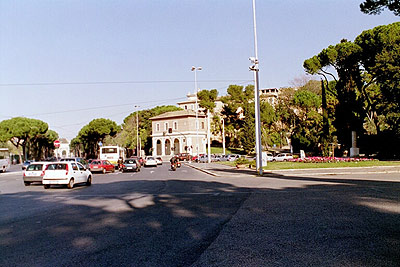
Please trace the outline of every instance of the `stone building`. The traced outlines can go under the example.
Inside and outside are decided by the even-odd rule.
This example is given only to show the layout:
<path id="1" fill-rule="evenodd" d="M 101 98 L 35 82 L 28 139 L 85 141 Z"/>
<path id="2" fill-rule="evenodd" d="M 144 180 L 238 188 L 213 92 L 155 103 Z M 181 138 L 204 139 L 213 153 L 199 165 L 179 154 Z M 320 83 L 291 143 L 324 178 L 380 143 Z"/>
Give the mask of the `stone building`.
<path id="1" fill-rule="evenodd" d="M 70 151 L 70 142 L 65 138 L 61 138 L 59 139 L 60 143 L 60 147 L 54 150 L 55 157 L 58 158 L 62 158 L 71 157 L 72 155 L 72 153 Z"/>
<path id="2" fill-rule="evenodd" d="M 207 135 L 207 125 L 206 116 L 203 112 L 199 112 L 196 120 L 196 112 L 191 109 L 183 110 L 163 113 L 163 114 L 150 118 L 152 122 L 152 156 L 169 156 L 176 155 L 180 153 L 187 153 L 194 155 L 206 153 Z M 196 125 L 198 126 L 198 130 L 196 130 Z"/>

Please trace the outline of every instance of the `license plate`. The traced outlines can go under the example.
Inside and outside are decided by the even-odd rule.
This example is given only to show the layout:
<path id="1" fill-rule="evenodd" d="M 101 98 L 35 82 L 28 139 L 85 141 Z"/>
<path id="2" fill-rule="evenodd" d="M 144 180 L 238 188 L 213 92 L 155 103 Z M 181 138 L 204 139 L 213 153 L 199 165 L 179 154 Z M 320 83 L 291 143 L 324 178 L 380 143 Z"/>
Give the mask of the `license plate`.
<path id="1" fill-rule="evenodd" d="M 127 169 L 132 169 L 132 167 L 127 167 Z"/>

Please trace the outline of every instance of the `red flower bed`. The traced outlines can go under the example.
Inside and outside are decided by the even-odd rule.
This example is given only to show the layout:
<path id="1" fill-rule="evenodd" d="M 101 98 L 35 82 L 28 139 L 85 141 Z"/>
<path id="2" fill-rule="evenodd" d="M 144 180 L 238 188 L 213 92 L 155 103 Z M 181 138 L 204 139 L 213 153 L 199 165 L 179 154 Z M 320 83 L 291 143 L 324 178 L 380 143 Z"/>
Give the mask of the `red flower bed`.
<path id="1" fill-rule="evenodd" d="M 306 158 L 301 158 L 291 159 L 288 161 L 295 162 L 315 163 L 320 163 L 329 162 L 327 163 L 336 162 L 354 162 L 367 161 L 371 161 L 375 159 L 367 158 L 360 158 L 340 157 L 304 157 Z"/>

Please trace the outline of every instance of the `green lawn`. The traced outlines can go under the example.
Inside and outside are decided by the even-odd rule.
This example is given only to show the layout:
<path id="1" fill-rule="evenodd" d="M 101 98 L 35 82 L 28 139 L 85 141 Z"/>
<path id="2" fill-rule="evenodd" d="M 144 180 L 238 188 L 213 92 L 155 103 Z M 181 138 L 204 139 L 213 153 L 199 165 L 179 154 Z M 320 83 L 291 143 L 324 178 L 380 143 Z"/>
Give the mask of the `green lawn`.
<path id="1" fill-rule="evenodd" d="M 244 151 L 239 149 L 230 148 L 226 148 L 225 150 L 225 154 L 244 154 Z M 222 155 L 223 153 L 223 148 L 221 147 L 211 147 L 211 154 L 218 154 Z"/>
<path id="2" fill-rule="evenodd" d="M 353 162 L 348 162 L 326 163 L 314 163 L 292 162 L 268 162 L 268 165 L 262 169 L 270 170 L 289 169 L 296 169 L 319 168 L 330 168 L 353 167 L 361 167 L 384 166 L 400 166 L 400 161 L 379 161 L 375 161 Z M 235 166 L 235 162 L 221 162 L 219 163 L 231 166 Z"/>

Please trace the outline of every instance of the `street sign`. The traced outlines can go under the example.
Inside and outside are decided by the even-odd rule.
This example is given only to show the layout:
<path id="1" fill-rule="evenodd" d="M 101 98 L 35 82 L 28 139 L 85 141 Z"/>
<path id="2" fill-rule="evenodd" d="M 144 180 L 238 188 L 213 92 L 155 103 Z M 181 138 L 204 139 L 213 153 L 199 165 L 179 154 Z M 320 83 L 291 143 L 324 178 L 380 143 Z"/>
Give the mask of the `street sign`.
<path id="1" fill-rule="evenodd" d="M 54 142 L 54 146 L 55 148 L 59 148 L 60 146 L 60 141 L 59 140 L 55 140 Z"/>

